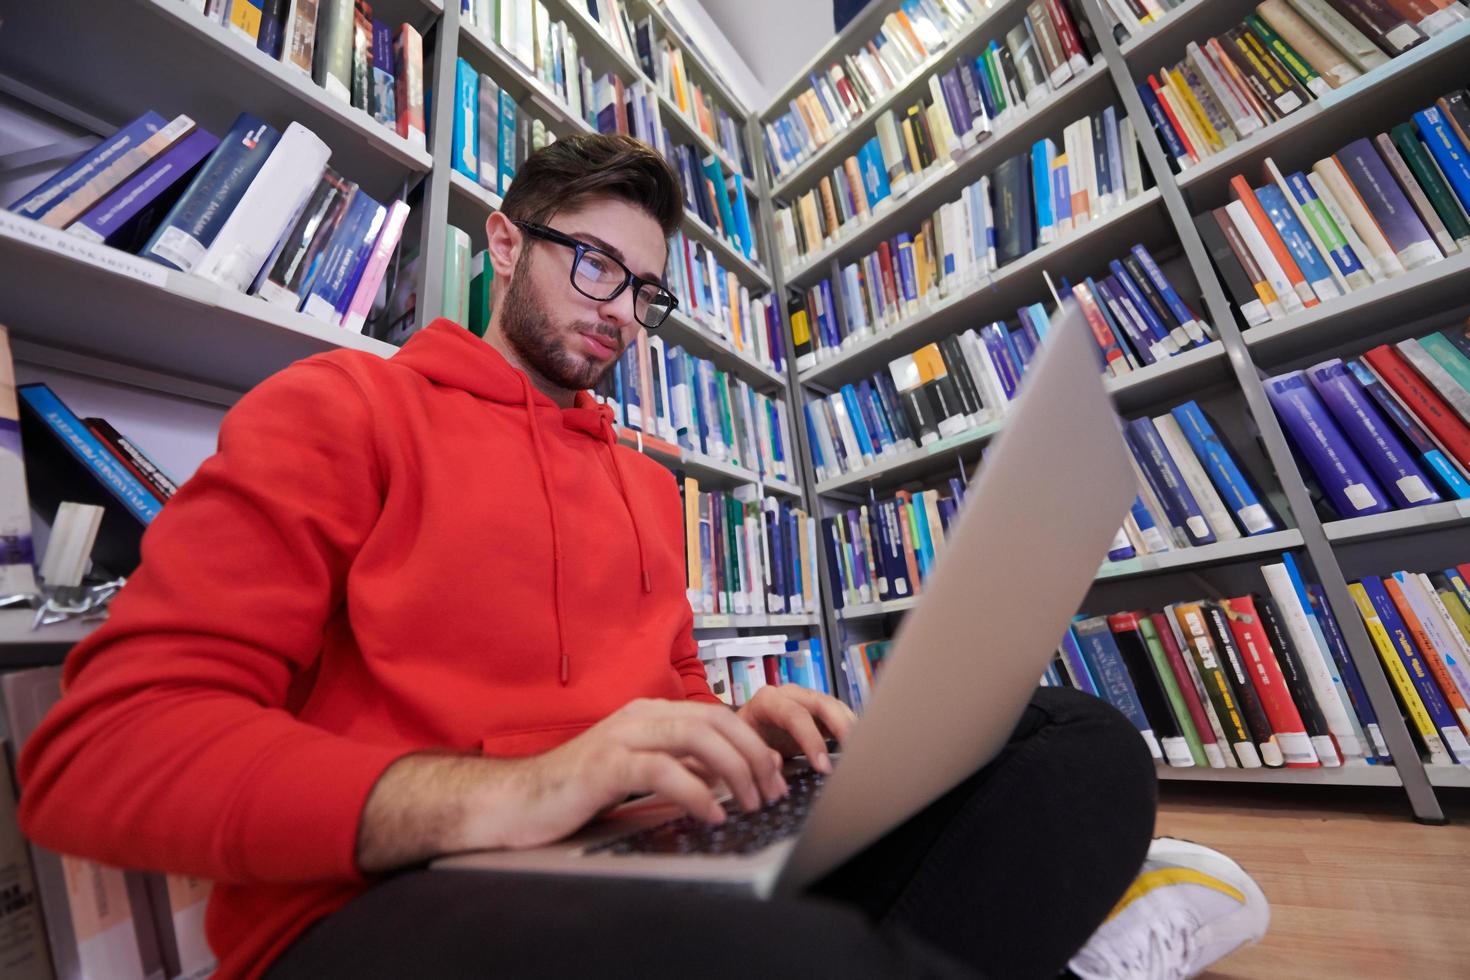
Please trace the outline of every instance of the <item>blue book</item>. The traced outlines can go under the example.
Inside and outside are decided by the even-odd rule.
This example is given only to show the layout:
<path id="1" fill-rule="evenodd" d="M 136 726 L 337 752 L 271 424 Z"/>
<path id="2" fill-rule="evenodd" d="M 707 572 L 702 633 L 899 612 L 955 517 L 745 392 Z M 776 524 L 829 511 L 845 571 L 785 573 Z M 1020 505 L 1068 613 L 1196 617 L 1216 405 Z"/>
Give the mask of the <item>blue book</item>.
<path id="1" fill-rule="evenodd" d="M 1460 141 L 1448 122 L 1438 108 L 1432 106 L 1413 114 L 1413 118 L 1421 138 L 1439 166 L 1451 188 L 1462 206 L 1470 210 L 1470 159 L 1467 155 L 1467 149 Z"/>
<path id="2" fill-rule="evenodd" d="M 1031 335 L 1024 329 L 1010 331 L 1008 335 L 1012 348 L 1016 351 L 1020 365 L 1019 371 L 1023 377 L 1027 368 L 1035 356 L 1036 350 Z"/>
<path id="3" fill-rule="evenodd" d="M 17 392 L 21 401 L 67 450 L 72 458 L 86 468 L 96 481 L 134 517 L 144 525 L 150 524 L 162 508 L 162 504 L 145 485 L 130 472 L 112 451 L 100 442 L 83 421 L 79 418 L 43 383 L 19 385 Z"/>
<path id="4" fill-rule="evenodd" d="M 756 258 L 754 234 L 750 222 L 750 212 L 742 174 L 738 172 L 731 172 L 735 199 L 734 206 L 735 232 L 740 241 L 742 253 L 753 262 Z"/>
<path id="5" fill-rule="evenodd" d="M 458 58 L 456 65 L 456 99 L 454 112 L 451 160 L 452 167 L 474 181 L 478 181 L 478 91 L 479 79 L 478 74 L 464 58 Z"/>
<path id="6" fill-rule="evenodd" d="M 1126 339 L 1135 359 L 1146 366 L 1157 362 L 1155 350 L 1157 341 L 1142 318 L 1135 319 L 1128 303 L 1123 302 L 1127 298 L 1120 284 L 1111 275 L 1097 281 L 1088 278 L 1087 283 L 1097 301 L 1098 307 L 1118 337 Z"/>
<path id="7" fill-rule="evenodd" d="M 1162 758 L 1162 753 L 1111 631 L 1104 616 L 1075 620 L 1072 629 L 1099 694 L 1127 717 L 1142 734 L 1154 758 Z"/>
<path id="8" fill-rule="evenodd" d="M 1436 477 L 1441 487 L 1459 499 L 1470 499 L 1470 483 L 1438 447 L 1419 424 L 1385 388 L 1376 376 L 1358 360 L 1350 360 L 1346 365 L 1362 388 L 1410 444 L 1428 469 Z"/>
<path id="9" fill-rule="evenodd" d="M 1224 502 L 1248 536 L 1278 530 L 1280 526 L 1263 504 L 1254 487 L 1239 467 L 1223 441 L 1196 402 L 1191 400 L 1172 409 L 1171 414 Z"/>
<path id="10" fill-rule="evenodd" d="M 783 669 L 789 664 L 789 682 L 795 683 L 813 690 L 818 689 L 816 683 L 809 654 L 806 650 L 802 649 L 802 641 L 794 640 L 787 640 L 785 644 L 786 655 L 782 659 Z"/>
<path id="11" fill-rule="evenodd" d="M 723 169 L 718 158 L 711 154 L 702 160 L 702 176 L 712 182 L 718 218 L 726 238 L 735 239 L 734 218 L 731 210 L 727 181 Z"/>
<path id="12" fill-rule="evenodd" d="M 1139 83 L 1136 87 L 1150 121 L 1163 142 L 1167 151 L 1177 164 L 1189 159 L 1189 155 L 1178 135 L 1169 120 L 1156 94 L 1147 83 Z"/>
<path id="13" fill-rule="evenodd" d="M 1044 340 L 1051 330 L 1051 325 L 1048 313 L 1042 303 L 1034 303 L 1027 308 L 1030 314 L 1032 327 L 1037 335 L 1035 339 L 1037 346 Z"/>
<path id="14" fill-rule="evenodd" d="M 1166 278 L 1149 252 L 1142 244 L 1135 244 L 1130 251 L 1141 267 L 1173 316 L 1175 317 L 1191 339 L 1198 343 L 1205 339 L 1202 325 L 1180 297 L 1170 281 Z"/>
<path id="15" fill-rule="evenodd" d="M 820 523 L 823 549 L 834 587 L 829 590 L 834 609 L 842 609 L 846 605 L 847 589 L 844 585 L 843 565 L 840 553 L 842 546 L 838 538 L 837 523 L 838 518 L 830 517 L 822 517 Z"/>
<path id="16" fill-rule="evenodd" d="M 1018 308 L 1017 313 L 1020 324 L 1020 331 L 1025 336 L 1028 348 L 1028 363 L 1030 357 L 1041 345 L 1041 332 L 1037 328 L 1034 321 L 1035 304 L 1033 306 Z"/>
<path id="17" fill-rule="evenodd" d="M 884 447 L 898 445 L 898 438 L 890 423 L 881 399 L 871 381 L 864 378 L 857 387 L 859 401 L 868 413 L 871 420 L 870 429 L 879 435 Z M 772 433 L 779 433 L 779 426 L 772 425 Z"/>
<path id="18" fill-rule="evenodd" d="M 891 190 L 877 137 L 873 137 L 860 148 L 857 157 L 867 203 L 870 210 L 883 200 L 890 196 Z"/>
<path id="19" fill-rule="evenodd" d="M 1306 587 L 1310 603 L 1310 611 L 1321 627 L 1329 653 L 1335 663 L 1357 718 L 1368 736 L 1370 761 L 1376 756 L 1379 763 L 1392 764 L 1391 756 L 1378 724 L 1377 717 L 1345 640 L 1327 602 L 1324 589 L 1319 585 L 1313 584 Z"/>
<path id="20" fill-rule="evenodd" d="M 890 590 L 894 598 L 910 597 L 914 594 L 913 585 L 909 576 L 902 544 L 902 534 L 899 524 L 901 513 L 896 500 L 890 498 L 879 504 L 879 517 L 884 530 L 887 546 L 886 556 Z"/>
<path id="21" fill-rule="evenodd" d="M 1058 223 L 1065 222 L 1070 223 L 1072 218 L 1071 205 L 1071 182 L 1070 175 L 1071 165 L 1070 160 L 1067 165 L 1054 168 L 1051 173 L 1052 195 L 1055 217 Z"/>
<path id="22" fill-rule="evenodd" d="M 1153 515 L 1147 508 L 1141 497 L 1136 497 L 1130 508 L 1130 512 L 1142 538 L 1151 553 L 1161 553 L 1173 549 L 1168 535 L 1158 527 Z"/>
<path id="23" fill-rule="evenodd" d="M 1063 637 L 1059 646 L 1059 651 L 1073 681 L 1078 689 L 1097 697 L 1103 697 L 1089 670 L 1074 632 L 1069 628 Z"/>
<path id="24" fill-rule="evenodd" d="M 823 646 L 820 637 L 813 636 L 807 639 L 812 669 L 816 682 L 816 689 L 825 694 L 831 694 L 831 688 L 828 679 L 828 671 Z"/>
<path id="25" fill-rule="evenodd" d="M 242 113 L 153 233 L 140 256 L 187 273 L 199 263 L 279 140 L 280 132 L 253 115 Z"/>
<path id="26" fill-rule="evenodd" d="M 1442 733 L 1459 730 L 1456 719 L 1436 681 L 1401 617 L 1395 604 L 1380 579 L 1370 576 L 1360 582 L 1376 612 L 1428 713 L 1435 729 Z M 1455 762 L 1470 764 L 1470 759 L 1462 759 L 1455 756 L 1448 743 L 1459 738 L 1444 739 L 1441 735 L 1443 744 L 1436 747 L 1450 753 Z"/>
<path id="27" fill-rule="evenodd" d="M 156 112 L 149 111 L 117 130 L 109 137 L 87 151 L 11 205 L 8 210 L 37 221 L 73 192 L 99 174 L 123 154 L 137 147 L 170 123 Z"/>
<path id="28" fill-rule="evenodd" d="M 1152 420 L 1146 416 L 1128 422 L 1125 427 L 1125 436 L 1151 489 L 1165 511 L 1170 523 L 1181 532 L 1191 544 L 1197 546 L 1215 542 L 1216 538 L 1157 431 Z"/>
<path id="29" fill-rule="evenodd" d="M 1378 479 L 1396 507 L 1401 508 L 1438 503 L 1441 498 L 1429 479 L 1340 359 L 1333 359 L 1307 369 L 1307 377 L 1333 417 Z"/>
<path id="30" fill-rule="evenodd" d="M 1121 261 L 1111 260 L 1109 264 L 1109 270 L 1113 279 L 1132 303 L 1156 343 L 1168 346 L 1170 339 L 1168 324 L 1164 324 L 1147 300 Z"/>
<path id="31" fill-rule="evenodd" d="M 499 133 L 497 144 L 499 158 L 498 175 L 498 192 L 501 197 L 507 194 L 514 178 L 517 158 L 516 136 L 518 124 L 518 105 L 503 85 L 500 91 L 499 118 Z"/>
<path id="32" fill-rule="evenodd" d="M 857 398 L 856 391 L 852 383 L 841 386 L 840 394 L 857 437 L 859 451 L 864 454 L 879 455 L 880 449 L 872 440 Z"/>
<path id="33" fill-rule="evenodd" d="M 903 298 L 907 302 L 916 302 L 918 297 L 917 284 L 917 276 L 913 253 L 913 245 L 912 236 L 908 233 L 901 233 L 895 238 L 898 263 L 899 282 Z"/>
<path id="34" fill-rule="evenodd" d="M 1265 380 L 1267 395 L 1293 443 L 1304 457 L 1335 509 L 1344 518 L 1385 512 L 1392 509 L 1373 475 L 1358 456 L 1302 372 L 1298 371 Z"/>
<path id="35" fill-rule="evenodd" d="M 353 276 L 364 256 L 372 250 L 386 213 L 385 208 L 359 188 L 355 191 L 339 224 L 328 243 L 314 273 L 301 308 L 308 315 L 330 322 L 340 319 L 340 310 L 350 299 Z"/>
<path id="36" fill-rule="evenodd" d="M 969 66 L 973 72 L 987 117 L 993 121 L 999 115 L 999 106 L 983 58 L 976 58 Z"/>
<path id="37" fill-rule="evenodd" d="M 1303 273 L 1314 294 L 1323 301 L 1343 295 L 1327 264 L 1293 210 L 1281 189 L 1273 182 L 1255 190 L 1258 202 Z"/>
<path id="38" fill-rule="evenodd" d="M 820 310 L 820 321 L 830 346 L 834 348 L 840 346 L 842 336 L 838 325 L 836 313 L 836 306 L 829 279 L 824 279 L 818 286 L 822 299 Z M 720 282 L 724 281 L 722 276 Z"/>
<path id="39" fill-rule="evenodd" d="M 932 538 L 941 530 L 929 526 L 926 498 L 936 492 L 932 490 L 912 493 L 911 505 L 919 538 L 915 543 L 917 552 L 919 552 L 921 577 L 926 579 L 932 571 L 937 557 Z"/>
<path id="40" fill-rule="evenodd" d="M 1032 145 L 1031 151 L 1033 199 L 1038 233 L 1049 230 L 1054 231 L 1055 221 L 1051 192 L 1051 182 L 1049 178 L 1049 158 L 1047 141 L 1040 141 Z"/>
<path id="41" fill-rule="evenodd" d="M 1121 140 L 1116 107 L 1110 104 L 1104 110 L 1102 116 L 1109 170 L 1113 178 L 1112 190 L 1118 194 L 1120 202 L 1126 195 Z"/>
<path id="42" fill-rule="evenodd" d="M 1338 247 L 1329 248 L 1329 256 L 1337 270 L 1345 279 L 1358 273 L 1367 275 L 1367 271 L 1355 251 L 1342 236 L 1340 229 L 1338 234 L 1333 237 L 1341 243 Z M 1309 207 L 1315 202 L 1320 203 L 1318 195 L 1303 172 L 1295 172 L 1286 178 L 1287 184 L 1297 204 L 1310 213 Z M 1331 221 L 1330 215 L 1326 220 Z"/>
<path id="43" fill-rule="evenodd" d="M 980 328 L 979 335 L 999 377 L 1007 401 L 1013 400 L 1018 389 L 1020 380 L 1019 365 L 1013 362 L 1006 341 L 1006 331 L 996 322 Z"/>

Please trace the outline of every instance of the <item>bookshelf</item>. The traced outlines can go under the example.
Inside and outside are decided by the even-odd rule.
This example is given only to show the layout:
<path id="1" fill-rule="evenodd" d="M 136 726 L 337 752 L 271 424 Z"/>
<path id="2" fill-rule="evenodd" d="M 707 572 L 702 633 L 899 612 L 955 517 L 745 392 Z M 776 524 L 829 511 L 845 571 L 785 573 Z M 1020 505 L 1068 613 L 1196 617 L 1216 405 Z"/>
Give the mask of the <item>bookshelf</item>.
<path id="1" fill-rule="evenodd" d="M 1462 24 L 1180 174 L 1174 174 L 1134 88 L 1147 72 L 1181 59 L 1187 45 L 1234 25 L 1255 6 L 1246 0 L 1188 0 L 1119 45 L 1111 32 L 1112 19 L 1098 0 L 1080 0 L 1073 8 L 1089 21 L 1101 52 L 1087 69 L 1010 127 L 933 165 L 903 194 L 884 201 L 860 224 L 844 224 L 835 240 L 806 257 L 775 256 L 773 272 L 779 289 L 802 288 L 839 273 L 887 237 L 913 228 L 996 162 L 1105 104 L 1117 104 L 1136 129 L 1152 188 L 1083 230 L 1038 248 L 984 279 L 917 310 L 896 324 L 846 341 L 796 378 L 800 405 L 882 369 L 890 359 L 1049 295 L 1040 273 L 1073 277 L 1090 274 L 1134 240 L 1166 251 L 1159 260 L 1198 286 L 1199 311 L 1217 330 L 1217 341 L 1106 382 L 1121 413 L 1134 414 L 1194 397 L 1227 395 L 1258 436 L 1265 463 L 1280 479 L 1281 501 L 1291 513 L 1288 530 L 1103 565 L 1092 588 L 1126 595 L 1179 593 L 1171 601 L 1200 594 L 1203 579 L 1245 572 L 1287 550 L 1323 585 L 1398 765 L 1308 770 L 1160 769 L 1161 779 L 1400 788 L 1417 819 L 1433 823 L 1444 819 L 1433 789 L 1470 784 L 1470 768 L 1423 764 L 1347 591 L 1345 581 L 1412 555 L 1470 554 L 1470 505 L 1460 501 L 1325 524 L 1316 516 L 1307 488 L 1262 387 L 1262 376 L 1429 331 L 1470 303 L 1463 287 L 1470 257 L 1462 254 L 1263 326 L 1242 330 L 1190 216 L 1225 203 L 1232 174 L 1257 172 L 1267 155 L 1296 167 L 1405 116 L 1410 107 L 1461 84 L 1470 24 Z M 778 205 L 807 192 L 873 135 L 875 118 L 885 110 L 928 98 L 928 76 L 1017 21 L 1024 4 L 998 0 L 984 6 L 915 71 L 829 142 L 793 166 L 770 190 Z M 968 468 L 1003 427 L 994 420 L 935 443 L 878 457 L 869 466 L 812 484 L 818 514 L 832 515 L 877 493 L 934 486 Z M 824 609 L 834 661 L 849 643 L 887 636 L 915 598 L 833 607 L 831 581 L 825 579 Z M 865 45 L 898 2 L 876 0 L 771 99 L 759 121 L 776 119 L 807 85 L 807 76 Z"/>

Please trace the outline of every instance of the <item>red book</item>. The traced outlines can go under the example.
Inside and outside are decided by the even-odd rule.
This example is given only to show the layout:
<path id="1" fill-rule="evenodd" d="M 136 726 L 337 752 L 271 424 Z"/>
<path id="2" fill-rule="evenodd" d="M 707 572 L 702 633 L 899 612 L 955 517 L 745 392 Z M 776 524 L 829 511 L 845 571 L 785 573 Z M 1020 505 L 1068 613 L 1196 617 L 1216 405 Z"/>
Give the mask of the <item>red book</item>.
<path id="1" fill-rule="evenodd" d="M 1366 352 L 1363 357 L 1378 375 L 1399 397 L 1419 421 L 1425 425 L 1452 455 L 1461 466 L 1470 466 L 1470 429 L 1415 371 L 1391 345 L 1382 345 Z"/>
<path id="2" fill-rule="evenodd" d="M 774 655 L 765 655 L 763 659 L 764 673 L 767 684 L 774 686 L 778 686 L 782 684 L 780 673 L 779 662 L 780 658 Z"/>
<path id="3" fill-rule="evenodd" d="M 1070 17 L 1062 5 L 1061 0 L 1045 0 L 1047 13 L 1052 21 L 1065 55 L 1069 60 L 1075 57 L 1086 59 L 1080 38 Z"/>
<path id="4" fill-rule="evenodd" d="M 1231 631 L 1245 659 L 1245 666 L 1275 734 L 1286 766 L 1300 768 L 1320 767 L 1320 761 L 1295 703 L 1291 697 L 1278 661 L 1250 596 L 1225 600 L 1222 605 L 1228 619 Z"/>
<path id="5" fill-rule="evenodd" d="M 1218 768 L 1223 766 L 1222 751 L 1201 699 L 1170 625 L 1163 614 L 1148 614 L 1164 650 L 1169 665 L 1175 676 L 1188 712 L 1203 745 L 1211 767 Z"/>
<path id="6" fill-rule="evenodd" d="M 898 518 L 899 528 L 908 577 L 916 595 L 922 591 L 916 556 L 916 543 L 913 539 L 909 521 L 911 511 L 913 507 L 912 494 L 907 491 L 898 491 L 895 495 L 898 505 L 896 509 Z"/>
<path id="7" fill-rule="evenodd" d="M 883 241 L 877 249 L 882 279 L 883 296 L 886 308 L 897 309 L 898 305 L 898 294 L 891 249 L 888 241 Z"/>
<path id="8" fill-rule="evenodd" d="M 1163 95 L 1164 88 L 1154 74 L 1150 74 L 1147 80 L 1161 108 L 1190 157 L 1196 162 L 1201 159 L 1200 155 L 1189 138 L 1187 131 L 1172 109 L 1169 102 Z"/>
<path id="9" fill-rule="evenodd" d="M 1093 296 L 1085 284 L 1079 284 L 1073 287 L 1073 293 L 1079 304 L 1101 350 L 1111 376 L 1118 376 L 1129 371 L 1130 367 L 1118 341 L 1101 312 Z"/>

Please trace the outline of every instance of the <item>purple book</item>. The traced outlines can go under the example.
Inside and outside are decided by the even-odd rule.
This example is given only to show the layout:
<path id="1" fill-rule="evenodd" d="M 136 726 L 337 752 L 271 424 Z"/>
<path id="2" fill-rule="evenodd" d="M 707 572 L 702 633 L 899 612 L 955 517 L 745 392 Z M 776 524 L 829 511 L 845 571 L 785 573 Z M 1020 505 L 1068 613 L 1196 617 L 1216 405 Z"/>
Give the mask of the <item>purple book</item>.
<path id="1" fill-rule="evenodd" d="M 1304 372 L 1297 371 L 1268 379 L 1265 383 L 1268 398 L 1300 454 L 1307 462 L 1334 508 L 1344 518 L 1380 513 L 1393 509 L 1374 477 L 1362 461 L 1308 381 Z"/>
<path id="2" fill-rule="evenodd" d="M 219 143 L 219 139 L 205 130 L 197 128 L 174 144 L 96 204 L 68 229 L 69 233 L 97 243 L 102 243 L 134 252 L 152 230 L 153 219 L 161 216 L 175 201 L 208 156 Z"/>
<path id="3" fill-rule="evenodd" d="M 969 113 L 969 104 L 959 78 L 958 69 L 951 69 L 949 72 L 940 76 L 941 87 L 952 124 L 957 136 L 962 139 L 970 129 L 972 120 Z"/>
<path id="4" fill-rule="evenodd" d="M 1342 148 L 1335 156 L 1405 268 L 1414 269 L 1439 260 L 1443 256 L 1432 236 L 1397 183 L 1370 139 L 1364 138 L 1355 141 Z"/>
<path id="5" fill-rule="evenodd" d="M 1095 281 L 1097 296 L 1105 303 L 1123 330 L 1131 347 L 1145 365 L 1153 364 L 1157 360 L 1153 348 L 1154 339 L 1148 327 L 1136 313 L 1121 286 L 1114 277 L 1110 276 Z"/>

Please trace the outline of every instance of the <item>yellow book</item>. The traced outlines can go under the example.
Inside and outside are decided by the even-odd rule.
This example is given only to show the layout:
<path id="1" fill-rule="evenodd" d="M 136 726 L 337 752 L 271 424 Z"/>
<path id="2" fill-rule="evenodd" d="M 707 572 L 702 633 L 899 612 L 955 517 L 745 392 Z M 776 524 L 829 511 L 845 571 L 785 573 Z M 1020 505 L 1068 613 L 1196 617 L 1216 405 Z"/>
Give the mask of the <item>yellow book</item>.
<path id="1" fill-rule="evenodd" d="M 1210 122 L 1204 108 L 1188 85 L 1180 71 L 1172 68 L 1167 73 L 1170 83 L 1179 99 L 1185 106 L 1195 126 L 1201 133 L 1213 151 L 1218 152 L 1225 148 L 1225 141 Z"/>
<path id="2" fill-rule="evenodd" d="M 730 304 L 731 341 L 738 350 L 746 350 L 746 345 L 739 299 L 740 286 L 736 275 L 732 272 L 727 272 L 727 294 Z"/>
<path id="3" fill-rule="evenodd" d="M 914 128 L 917 124 L 915 118 L 919 111 L 917 107 L 911 107 L 906 117 L 901 124 L 911 173 L 916 174 L 922 173 L 923 168 L 917 146 Z"/>
<path id="4" fill-rule="evenodd" d="M 237 0 L 230 5 L 227 26 L 231 31 L 243 37 L 252 43 L 257 41 L 262 15 L 261 7 L 246 0 Z"/>
<path id="5" fill-rule="evenodd" d="M 920 300 L 926 296 L 932 278 L 929 269 L 929 252 L 925 235 L 921 232 L 914 236 L 914 262 L 917 292 Z"/>
<path id="6" fill-rule="evenodd" d="M 925 110 L 930 131 L 935 144 L 934 149 L 936 160 L 943 160 L 950 155 L 953 143 L 958 141 L 953 134 L 952 126 L 949 122 L 948 112 L 939 105 L 931 104 Z"/>
<path id="7" fill-rule="evenodd" d="M 676 48 L 672 55 L 672 83 L 677 104 L 682 113 L 689 113 L 689 102 L 686 90 L 686 80 L 683 61 L 682 51 Z"/>
<path id="8" fill-rule="evenodd" d="M 1387 631 L 1362 585 L 1358 583 L 1349 583 L 1348 588 L 1378 653 L 1415 729 L 1429 752 L 1431 764 L 1449 764 L 1450 760 L 1445 750 L 1441 736 L 1435 727 Z"/>

